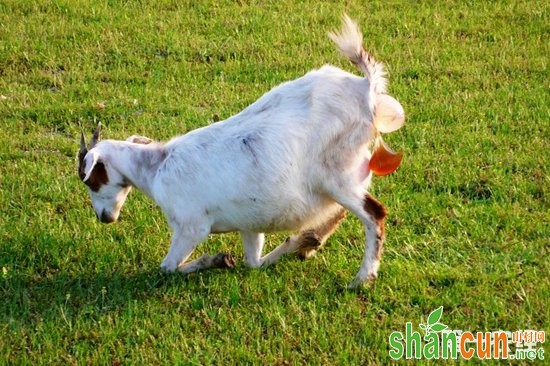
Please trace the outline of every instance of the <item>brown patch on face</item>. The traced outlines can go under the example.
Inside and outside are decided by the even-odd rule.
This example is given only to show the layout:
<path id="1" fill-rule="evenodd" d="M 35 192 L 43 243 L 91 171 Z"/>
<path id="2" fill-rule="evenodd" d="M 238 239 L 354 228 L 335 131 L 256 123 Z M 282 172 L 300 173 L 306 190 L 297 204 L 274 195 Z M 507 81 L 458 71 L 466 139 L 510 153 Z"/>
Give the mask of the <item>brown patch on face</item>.
<path id="1" fill-rule="evenodd" d="M 92 191 L 97 192 L 101 187 L 109 182 L 105 166 L 102 162 L 97 162 L 92 171 L 88 180 L 84 183 L 89 186 Z"/>
<path id="2" fill-rule="evenodd" d="M 385 218 L 387 214 L 387 211 L 383 205 L 377 200 L 369 194 L 367 193 L 364 200 L 364 208 L 367 213 L 373 217 L 376 223 L 377 227 L 376 252 L 376 259 L 380 260 L 382 254 L 383 248 L 383 243 L 385 239 Z"/>

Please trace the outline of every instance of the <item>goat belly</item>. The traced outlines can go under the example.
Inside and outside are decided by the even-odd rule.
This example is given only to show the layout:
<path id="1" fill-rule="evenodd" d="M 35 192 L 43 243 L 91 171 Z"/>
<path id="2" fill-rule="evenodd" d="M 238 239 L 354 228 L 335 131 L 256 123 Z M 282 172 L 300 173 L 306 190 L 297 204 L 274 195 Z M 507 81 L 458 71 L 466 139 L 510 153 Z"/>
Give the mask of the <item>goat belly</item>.
<path id="1" fill-rule="evenodd" d="M 289 197 L 281 193 L 276 201 L 275 198 L 240 201 L 242 202 L 230 201 L 226 202 L 223 210 L 209 209 L 212 221 L 211 232 L 214 233 L 234 231 L 267 232 L 272 232 L 289 230 L 294 231 L 305 227 L 310 228 L 316 226 L 339 207 L 332 199 L 323 196 L 308 196 L 304 193 L 303 197 L 307 197 L 306 201 L 293 197 Z"/>

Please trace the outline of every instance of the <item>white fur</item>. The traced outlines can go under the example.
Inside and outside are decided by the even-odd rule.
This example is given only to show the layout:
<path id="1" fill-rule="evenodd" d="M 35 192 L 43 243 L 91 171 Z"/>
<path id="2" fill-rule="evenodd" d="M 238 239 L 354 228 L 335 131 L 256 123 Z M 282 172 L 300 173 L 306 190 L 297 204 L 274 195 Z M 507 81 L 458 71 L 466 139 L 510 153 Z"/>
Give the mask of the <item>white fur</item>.
<path id="1" fill-rule="evenodd" d="M 167 271 L 181 270 L 187 272 L 201 268 L 196 261 L 186 263 L 194 248 L 211 233 L 240 231 L 244 242 L 246 263 L 253 267 L 274 263 L 282 254 L 297 250 L 295 242 L 287 241 L 266 256 L 261 256 L 265 232 L 308 229 L 323 222 L 342 206 L 358 216 L 365 226 L 366 246 L 363 263 L 352 287 L 376 276 L 379 262 L 375 255 L 376 227 L 374 220 L 364 209 L 364 199 L 371 175 L 368 169 L 371 142 L 376 133 L 373 122 L 376 92 L 385 88 L 385 80 L 371 57 L 362 51 L 360 59 L 353 59 L 360 69 L 372 75 L 359 77 L 332 66 L 325 66 L 302 77 L 277 86 L 240 113 L 226 120 L 193 131 L 175 138 L 165 144 L 145 142 L 135 135 L 127 141 L 103 140 L 91 149 L 85 159 L 86 181 L 98 161 L 105 165 L 110 182 L 97 192 L 90 191 L 93 201 L 117 201 L 113 203 L 93 204 L 98 216 L 110 207 L 119 207 L 115 212 L 106 212 L 115 220 L 128 192 L 116 195 L 108 190 L 125 179 L 151 197 L 162 209 L 174 231 L 170 250 L 161 265 Z M 346 54 L 345 49 L 362 50 L 362 37 L 356 25 L 347 18 L 342 35 L 332 37 Z"/>

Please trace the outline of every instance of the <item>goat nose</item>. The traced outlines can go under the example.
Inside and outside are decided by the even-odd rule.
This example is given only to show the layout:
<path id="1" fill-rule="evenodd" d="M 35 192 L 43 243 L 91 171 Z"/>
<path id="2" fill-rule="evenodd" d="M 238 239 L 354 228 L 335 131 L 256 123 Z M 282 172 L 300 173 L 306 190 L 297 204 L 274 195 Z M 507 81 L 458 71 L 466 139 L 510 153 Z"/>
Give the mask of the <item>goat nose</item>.
<path id="1" fill-rule="evenodd" d="M 115 221 L 113 217 L 108 213 L 104 210 L 103 210 L 101 214 L 101 217 L 99 218 L 102 223 L 111 223 Z"/>

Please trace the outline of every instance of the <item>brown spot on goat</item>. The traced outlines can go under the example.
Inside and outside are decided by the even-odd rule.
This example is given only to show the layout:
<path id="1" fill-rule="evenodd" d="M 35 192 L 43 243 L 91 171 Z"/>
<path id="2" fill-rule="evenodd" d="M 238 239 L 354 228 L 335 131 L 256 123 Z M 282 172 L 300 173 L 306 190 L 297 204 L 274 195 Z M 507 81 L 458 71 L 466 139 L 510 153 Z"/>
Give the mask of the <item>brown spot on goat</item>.
<path id="1" fill-rule="evenodd" d="M 364 200 L 364 208 L 367 213 L 373 217 L 376 223 L 377 238 L 376 243 L 376 259 L 380 260 L 382 254 L 383 248 L 383 243 L 385 239 L 385 218 L 387 214 L 387 211 L 383 205 L 377 200 L 369 194 L 367 193 Z"/>
<path id="2" fill-rule="evenodd" d="M 385 207 L 377 200 L 371 195 L 367 193 L 364 200 L 364 208 L 366 212 L 372 216 L 377 222 L 383 220 L 387 214 Z"/>

